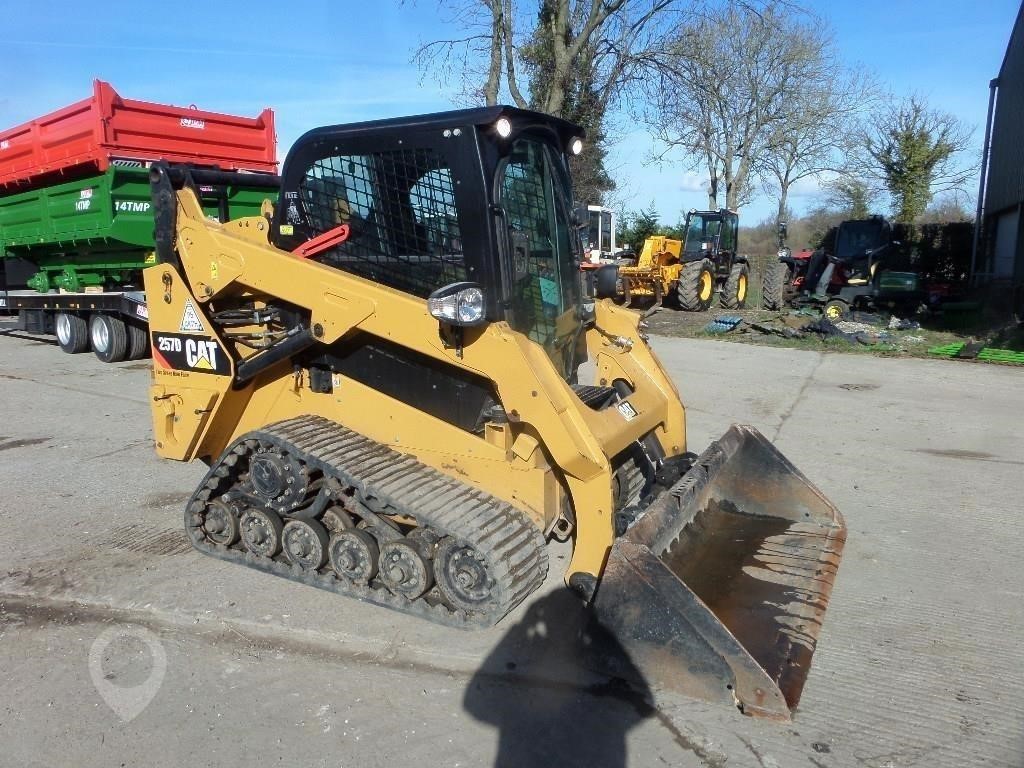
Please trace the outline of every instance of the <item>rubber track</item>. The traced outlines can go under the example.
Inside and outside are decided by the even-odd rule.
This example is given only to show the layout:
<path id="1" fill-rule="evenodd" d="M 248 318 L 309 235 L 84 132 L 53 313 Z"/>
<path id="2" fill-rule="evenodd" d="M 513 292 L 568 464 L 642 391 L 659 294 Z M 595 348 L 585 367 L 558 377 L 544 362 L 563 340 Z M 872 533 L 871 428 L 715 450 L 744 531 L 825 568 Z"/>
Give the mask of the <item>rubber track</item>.
<path id="1" fill-rule="evenodd" d="M 490 495 L 322 417 L 302 416 L 271 425 L 238 438 L 212 467 L 185 508 L 185 528 L 194 546 L 204 553 L 270 573 L 450 626 L 480 629 L 495 624 L 543 583 L 549 566 L 542 532 L 524 512 Z M 237 544 L 229 548 L 209 542 L 201 531 L 202 512 L 208 501 L 228 491 L 234 484 L 237 460 L 250 451 L 256 441 L 275 445 L 352 489 L 363 503 L 377 512 L 412 516 L 421 525 L 470 543 L 483 555 L 496 582 L 495 599 L 487 610 L 468 614 L 441 603 L 436 587 L 414 601 L 397 595 L 374 582 L 361 586 L 336 577 L 328 564 L 318 572 L 309 573 L 293 566 L 280 555 L 272 560 L 255 556 Z"/>

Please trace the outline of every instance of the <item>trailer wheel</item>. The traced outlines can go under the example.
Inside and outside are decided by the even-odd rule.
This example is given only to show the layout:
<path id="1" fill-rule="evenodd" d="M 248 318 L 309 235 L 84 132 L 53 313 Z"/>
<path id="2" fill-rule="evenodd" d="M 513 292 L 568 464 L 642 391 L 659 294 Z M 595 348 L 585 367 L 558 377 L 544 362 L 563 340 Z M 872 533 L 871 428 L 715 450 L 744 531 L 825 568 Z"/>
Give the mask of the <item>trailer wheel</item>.
<path id="1" fill-rule="evenodd" d="M 762 308 L 769 310 L 779 310 L 783 309 L 785 301 L 786 286 L 790 282 L 791 276 L 790 270 L 787 264 L 779 262 L 768 265 L 763 278 L 762 287 Z"/>
<path id="2" fill-rule="evenodd" d="M 706 259 L 686 264 L 680 273 L 676 289 L 676 298 L 681 309 L 688 311 L 703 311 L 709 308 L 714 297 L 715 279 L 711 261 Z"/>
<path id="3" fill-rule="evenodd" d="M 722 307 L 732 309 L 741 309 L 745 308 L 749 287 L 749 269 L 747 263 L 738 262 L 733 264 L 720 299 Z"/>
<path id="4" fill-rule="evenodd" d="M 89 339 L 88 326 L 84 318 L 70 313 L 63 312 L 56 314 L 55 323 L 55 332 L 60 347 L 65 353 L 76 354 L 87 351 L 89 347 Z"/>
<path id="5" fill-rule="evenodd" d="M 146 330 L 131 323 L 127 324 L 128 338 L 128 346 L 127 359 L 132 360 L 136 360 L 144 358 L 149 355 L 149 339 Z"/>
<path id="6" fill-rule="evenodd" d="M 97 358 L 106 363 L 119 362 L 125 359 L 128 351 L 128 339 L 127 330 L 124 322 L 118 318 L 103 314 L 95 314 L 89 322 L 89 336 L 93 351 Z"/>

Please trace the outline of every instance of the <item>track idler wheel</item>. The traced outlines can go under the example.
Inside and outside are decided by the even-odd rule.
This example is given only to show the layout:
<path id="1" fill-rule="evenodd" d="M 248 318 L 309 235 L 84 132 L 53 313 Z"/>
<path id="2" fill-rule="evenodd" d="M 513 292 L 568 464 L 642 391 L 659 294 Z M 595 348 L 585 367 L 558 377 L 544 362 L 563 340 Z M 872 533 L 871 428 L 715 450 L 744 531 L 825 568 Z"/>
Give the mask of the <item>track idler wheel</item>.
<path id="1" fill-rule="evenodd" d="M 241 516 L 240 523 L 242 543 L 249 552 L 259 557 L 272 558 L 281 551 L 283 524 L 279 516 L 272 512 L 258 509 L 248 509 Z"/>
<path id="2" fill-rule="evenodd" d="M 470 545 L 450 537 L 446 537 L 439 543 L 433 562 L 433 570 L 438 588 L 445 599 L 454 607 L 468 612 L 481 609 L 492 597 L 494 582 L 490 574 L 484 557 Z"/>
<path id="3" fill-rule="evenodd" d="M 329 539 L 326 529 L 318 522 L 314 520 L 291 520 L 284 526 L 282 539 L 284 554 L 291 563 L 306 571 L 315 571 L 322 567 L 327 560 Z"/>
<path id="4" fill-rule="evenodd" d="M 379 570 L 381 579 L 391 592 L 412 600 L 424 594 L 433 584 L 433 576 L 432 569 L 415 541 L 402 539 L 385 543 L 380 550 Z"/>
<path id="5" fill-rule="evenodd" d="M 207 540 L 215 544 L 227 547 L 236 543 L 240 537 L 240 524 L 238 511 L 232 504 L 219 500 L 214 500 L 207 505 L 203 518 L 202 529 Z"/>
<path id="6" fill-rule="evenodd" d="M 337 576 L 355 583 L 365 585 L 377 574 L 380 554 L 377 542 L 367 531 L 352 528 L 338 532 L 331 537 L 328 550 L 331 565 Z"/>

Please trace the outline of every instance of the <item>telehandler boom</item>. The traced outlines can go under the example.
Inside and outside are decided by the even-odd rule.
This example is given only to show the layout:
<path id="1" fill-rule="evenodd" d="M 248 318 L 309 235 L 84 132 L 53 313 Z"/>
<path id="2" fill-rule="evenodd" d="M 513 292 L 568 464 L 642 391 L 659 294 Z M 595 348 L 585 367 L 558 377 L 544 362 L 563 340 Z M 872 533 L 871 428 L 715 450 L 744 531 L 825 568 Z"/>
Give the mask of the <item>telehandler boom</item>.
<path id="1" fill-rule="evenodd" d="M 573 553 L 564 578 L 657 684 L 737 704 L 744 712 L 786 719 L 800 696 L 844 542 L 845 528 L 839 512 L 754 429 L 735 426 L 698 457 L 686 450 L 684 410 L 677 391 L 642 335 L 638 313 L 583 296 L 579 273 L 580 249 L 566 156 L 583 148 L 580 128 L 555 118 L 501 106 L 316 129 L 299 139 L 285 161 L 278 201 L 264 204 L 263 215 L 221 223 L 207 219 L 193 192 L 210 172 L 153 167 L 158 263 L 145 271 L 154 357 L 152 407 L 157 452 L 172 460 L 202 459 L 210 468 L 185 509 L 185 525 L 195 547 L 211 555 L 452 626 L 493 626 L 541 585 L 549 568 L 545 541 L 573 539 Z M 593 384 L 577 382 L 585 360 L 596 370 Z"/>

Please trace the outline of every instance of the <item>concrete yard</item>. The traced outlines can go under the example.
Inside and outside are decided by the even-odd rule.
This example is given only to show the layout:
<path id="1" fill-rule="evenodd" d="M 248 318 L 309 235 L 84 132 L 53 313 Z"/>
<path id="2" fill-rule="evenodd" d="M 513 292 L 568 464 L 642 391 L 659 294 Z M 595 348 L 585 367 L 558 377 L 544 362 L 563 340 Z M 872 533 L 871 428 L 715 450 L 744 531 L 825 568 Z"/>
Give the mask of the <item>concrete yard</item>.
<path id="1" fill-rule="evenodd" d="M 0 766 L 27 766 L 651 766 L 781 767 L 1024 766 L 1024 561 L 1020 519 L 1024 485 L 1024 370 L 989 365 L 820 353 L 696 340 L 652 339 L 687 403 L 690 449 L 698 451 L 735 421 L 759 427 L 845 513 L 848 543 L 800 707 L 791 725 L 755 720 L 728 708 L 665 695 L 653 709 L 641 693 L 603 679 L 578 662 L 579 604 L 559 585 L 567 549 L 554 548 L 547 587 L 492 630 L 472 633 L 443 628 L 203 556 L 191 550 L 180 529 L 182 507 L 205 467 L 159 461 L 150 447 L 147 362 L 104 365 L 90 355 L 70 357 L 47 341 L 0 329 Z M 122 693 L 146 689 L 135 701 Z"/>

